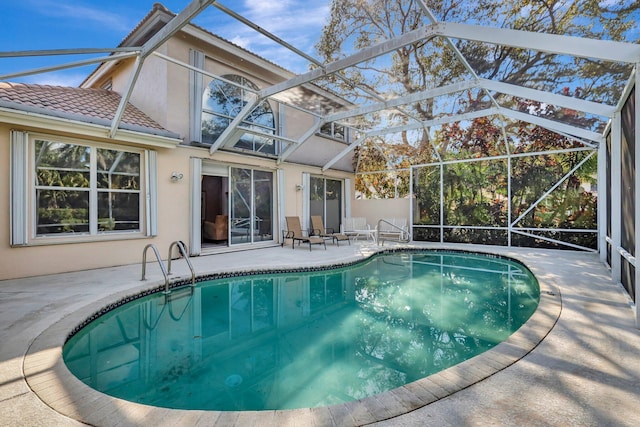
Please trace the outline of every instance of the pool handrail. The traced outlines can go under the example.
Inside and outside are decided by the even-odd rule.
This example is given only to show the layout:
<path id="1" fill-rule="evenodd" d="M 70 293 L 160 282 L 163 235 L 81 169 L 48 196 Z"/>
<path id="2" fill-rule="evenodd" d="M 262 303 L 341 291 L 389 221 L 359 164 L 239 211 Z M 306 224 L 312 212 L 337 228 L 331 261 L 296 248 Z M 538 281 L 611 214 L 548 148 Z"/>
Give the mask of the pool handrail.
<path id="1" fill-rule="evenodd" d="M 385 240 L 389 240 L 396 241 L 402 243 L 408 243 L 410 240 L 409 232 L 405 227 L 401 227 L 390 221 L 385 219 L 379 219 L 377 223 L 376 229 L 377 233 L 377 242 L 378 246 L 383 245 Z M 397 239 L 390 239 L 384 237 L 384 232 L 381 232 L 382 228 L 382 224 L 387 224 L 392 229 L 397 229 L 399 235 Z"/>
<path id="2" fill-rule="evenodd" d="M 172 274 L 171 271 L 172 251 L 174 246 L 177 246 L 179 253 L 183 256 L 187 263 L 191 273 L 191 277 L 192 281 L 191 286 L 195 286 L 195 271 L 193 266 L 188 255 L 185 247 L 182 241 L 177 240 L 171 243 L 169 247 L 168 264 L 168 275 Z"/>
<path id="3" fill-rule="evenodd" d="M 146 261 L 147 251 L 150 247 L 152 249 L 160 266 L 163 275 L 165 280 L 165 293 L 169 293 L 169 286 L 168 273 L 166 268 L 160 257 L 157 247 L 154 244 L 150 243 L 145 246 L 143 251 L 142 268 L 142 275 L 141 280 L 143 281 L 145 280 L 146 266 Z"/>

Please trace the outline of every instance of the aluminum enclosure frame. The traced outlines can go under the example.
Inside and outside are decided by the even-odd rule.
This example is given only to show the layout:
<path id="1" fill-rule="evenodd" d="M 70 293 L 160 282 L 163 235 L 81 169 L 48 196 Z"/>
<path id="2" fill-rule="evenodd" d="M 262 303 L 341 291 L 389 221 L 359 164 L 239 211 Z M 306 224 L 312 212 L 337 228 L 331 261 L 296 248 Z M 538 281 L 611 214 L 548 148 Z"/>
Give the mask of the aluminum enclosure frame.
<path id="1" fill-rule="evenodd" d="M 589 130 L 503 107 L 496 102 L 493 93 L 497 92 L 599 116 L 609 121 L 612 130 L 614 151 L 612 162 L 620 162 L 620 112 L 625 98 L 635 86 L 635 106 L 640 105 L 640 44 L 589 39 L 459 23 L 438 21 L 422 0 L 417 3 L 431 21 L 418 29 L 379 43 L 331 63 L 324 64 L 214 0 L 193 0 L 142 46 L 134 48 L 45 50 L 32 51 L 0 52 L 0 57 L 43 56 L 54 55 L 111 53 L 109 55 L 47 67 L 0 75 L 0 80 L 4 80 L 87 65 L 113 62 L 135 58 L 135 63 L 118 108 L 111 122 L 109 137 L 113 138 L 121 131 L 120 122 L 146 58 L 153 54 L 171 37 L 186 27 L 209 6 L 216 7 L 230 17 L 259 32 L 317 67 L 309 72 L 295 76 L 257 91 L 244 87 L 248 92 L 256 93 L 253 102 L 248 103 L 210 148 L 211 155 L 219 148 L 233 146 L 246 130 L 242 128 L 242 122 L 260 102 L 276 98 L 279 93 L 290 89 L 312 85 L 316 79 L 332 75 L 343 78 L 339 73 L 345 69 L 389 53 L 414 42 L 442 38 L 473 78 L 466 81 L 391 99 L 375 93 L 380 102 L 365 106 L 356 106 L 349 110 L 321 115 L 314 111 L 296 106 L 319 119 L 298 139 L 274 137 L 285 145 L 277 160 L 282 163 L 297 149 L 309 142 L 311 136 L 325 123 L 346 121 L 351 118 L 390 109 L 402 112 L 402 107 L 410 103 L 431 100 L 437 97 L 470 89 L 481 89 L 488 97 L 492 106 L 486 109 L 423 120 L 407 115 L 407 125 L 378 129 L 362 130 L 358 138 L 325 164 L 322 169 L 327 170 L 370 138 L 415 129 L 425 129 L 447 123 L 464 121 L 479 117 L 494 116 L 530 123 L 585 142 L 585 150 L 592 150 L 590 156 L 601 150 L 605 140 L 603 135 Z M 495 81 L 479 78 L 451 39 L 460 39 L 583 58 L 590 58 L 604 61 L 631 64 L 635 69 L 623 95 L 617 105 L 605 105 Z M 598 207 L 600 253 L 606 249 L 602 242 L 609 242 L 615 250 L 612 262 L 612 278 L 619 281 L 620 258 L 625 257 L 634 267 L 636 258 L 621 247 L 619 231 L 607 237 L 601 228 L 608 214 L 614 222 L 621 220 L 618 208 L 605 212 L 602 202 Z M 635 208 L 635 241 L 640 243 L 640 207 Z M 640 291 L 636 285 L 635 306 L 636 324 L 640 326 Z M 640 148 L 640 134 L 637 130 L 640 119 L 640 110 L 635 109 L 635 146 Z M 635 201 L 640 201 L 640 173 L 635 174 Z M 164 59 L 185 67 L 189 66 L 165 55 Z M 640 172 L 640 154 L 635 159 L 635 170 Z M 640 269 L 635 268 L 636 284 L 640 284 Z M 505 158 L 510 162 L 516 155 L 508 153 Z M 620 182 L 616 174 L 609 186 Z M 203 69 L 194 69 L 205 75 L 212 76 Z M 619 201 L 619 194 L 614 193 L 613 198 Z M 509 223 L 510 230 L 517 220 Z M 599 180 L 607 180 L 599 173 Z M 537 203 L 554 189 L 550 189 Z M 612 167 L 617 175 L 620 169 Z M 440 167 L 446 163 L 440 159 Z"/>

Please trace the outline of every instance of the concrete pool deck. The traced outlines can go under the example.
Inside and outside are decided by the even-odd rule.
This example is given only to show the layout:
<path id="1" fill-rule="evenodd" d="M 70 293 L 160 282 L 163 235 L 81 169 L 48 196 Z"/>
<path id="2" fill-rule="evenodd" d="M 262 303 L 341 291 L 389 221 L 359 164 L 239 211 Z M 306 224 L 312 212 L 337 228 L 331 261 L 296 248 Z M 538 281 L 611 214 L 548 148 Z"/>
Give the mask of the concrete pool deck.
<path id="1" fill-rule="evenodd" d="M 541 284 L 541 305 L 530 321 L 503 345 L 439 374 L 377 396 L 346 404 L 308 410 L 245 412 L 183 411 L 154 408 L 122 401 L 94 391 L 75 379 L 60 360 L 61 345 L 69 331 L 95 311 L 123 297 L 161 284 L 163 280 L 157 264 L 149 263 L 146 282 L 140 282 L 141 264 L 48 276 L 0 281 L 0 422 L 5 426 L 151 425 L 156 426 L 196 425 L 257 426 L 307 425 L 446 426 L 493 425 L 504 426 L 640 426 L 640 330 L 636 329 L 628 298 L 620 286 L 612 282 L 608 271 L 592 253 L 464 245 L 417 244 L 412 247 L 461 249 L 500 254 L 520 260 L 535 273 Z M 219 272 L 336 264 L 369 256 L 379 248 L 365 241 L 347 246 L 294 250 L 277 247 L 191 258 L 198 274 Z M 173 260 L 176 276 L 188 276 L 184 260 Z"/>

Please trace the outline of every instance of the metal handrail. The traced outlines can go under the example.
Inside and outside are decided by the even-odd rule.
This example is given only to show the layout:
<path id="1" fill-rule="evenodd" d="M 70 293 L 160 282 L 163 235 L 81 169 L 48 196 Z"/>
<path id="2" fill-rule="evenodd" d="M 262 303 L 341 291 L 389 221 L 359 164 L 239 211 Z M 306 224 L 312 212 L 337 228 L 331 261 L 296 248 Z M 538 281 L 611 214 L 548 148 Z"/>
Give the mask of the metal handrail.
<path id="1" fill-rule="evenodd" d="M 179 251 L 182 255 L 186 261 L 191 272 L 192 283 L 191 286 L 195 286 L 195 271 L 188 255 L 186 249 L 184 245 L 181 241 L 175 241 L 171 243 L 169 248 L 168 263 L 168 273 L 170 276 L 171 272 L 172 251 L 174 246 L 177 246 Z"/>
<path id="2" fill-rule="evenodd" d="M 157 247 L 151 243 L 146 245 L 143 251 L 142 270 L 142 275 L 141 280 L 144 281 L 145 279 L 146 265 L 146 261 L 147 249 L 152 248 L 156 256 L 156 258 L 159 264 L 165 280 L 165 293 L 169 293 L 169 286 L 168 273 L 162 261 L 159 253 Z"/>
<path id="3" fill-rule="evenodd" d="M 381 238 L 381 227 L 382 223 L 387 224 L 393 228 L 399 230 L 401 236 L 396 240 L 401 243 L 406 243 L 410 241 L 409 235 L 408 231 L 401 227 L 400 227 L 393 223 L 384 219 L 379 219 L 377 223 L 377 227 L 376 228 L 378 236 L 377 242 L 379 246 L 385 240 L 390 240 Z"/>

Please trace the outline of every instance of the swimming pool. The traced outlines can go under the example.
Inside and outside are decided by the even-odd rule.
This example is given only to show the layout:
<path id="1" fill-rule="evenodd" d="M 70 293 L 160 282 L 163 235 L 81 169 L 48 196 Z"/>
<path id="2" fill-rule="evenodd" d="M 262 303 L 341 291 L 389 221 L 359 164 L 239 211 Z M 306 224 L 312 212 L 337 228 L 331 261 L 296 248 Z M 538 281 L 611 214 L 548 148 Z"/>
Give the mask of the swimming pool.
<path id="1" fill-rule="evenodd" d="M 469 253 L 418 252 L 382 254 L 348 267 L 301 272 L 260 274 L 222 278 L 199 283 L 197 287 L 180 289 L 167 296 L 157 293 L 121 304 L 75 332 L 63 348 L 66 365 L 81 381 L 107 394 L 142 403 L 173 408 L 227 410 L 278 409 L 325 406 L 381 393 L 447 368 L 495 346 L 520 327 L 535 310 L 540 295 L 536 280 L 523 265 L 506 259 L 468 254 Z"/>

